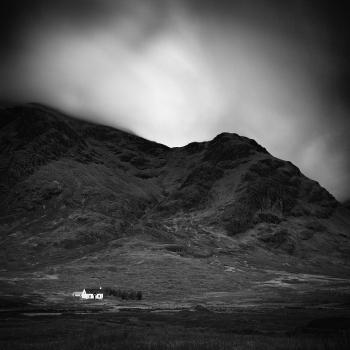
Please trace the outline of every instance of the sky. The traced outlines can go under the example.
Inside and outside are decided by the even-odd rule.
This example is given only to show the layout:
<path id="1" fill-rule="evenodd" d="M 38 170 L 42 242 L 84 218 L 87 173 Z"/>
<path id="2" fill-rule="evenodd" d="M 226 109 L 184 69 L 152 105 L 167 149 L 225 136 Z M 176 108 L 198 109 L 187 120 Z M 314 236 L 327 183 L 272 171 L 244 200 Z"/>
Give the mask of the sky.
<path id="1" fill-rule="evenodd" d="M 174 147 L 183 146 L 191 142 L 210 140 L 222 132 L 233 132 L 254 139 L 276 157 L 293 162 L 307 176 L 317 181 L 339 200 L 344 201 L 350 199 L 350 59 L 350 25 L 347 1 L 297 0 L 33 0 L 2 0 L 0 7 L 0 107 L 6 107 L 31 102 L 42 103 L 59 109 L 71 115 L 113 127 L 131 131 L 142 137 Z"/>

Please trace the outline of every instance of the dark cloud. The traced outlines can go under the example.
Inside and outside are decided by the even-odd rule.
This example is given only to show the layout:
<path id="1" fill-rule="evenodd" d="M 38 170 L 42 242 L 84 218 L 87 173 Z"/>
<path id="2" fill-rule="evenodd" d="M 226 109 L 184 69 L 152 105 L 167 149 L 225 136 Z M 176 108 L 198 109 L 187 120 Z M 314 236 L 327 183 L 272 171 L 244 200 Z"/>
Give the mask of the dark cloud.
<path id="1" fill-rule="evenodd" d="M 126 16 L 133 16 L 138 9 L 142 12 L 150 6 L 157 10 L 157 17 L 148 23 L 148 27 L 146 31 L 150 28 L 157 27 L 159 22 L 165 17 L 166 7 L 167 0 L 146 0 L 142 1 L 134 0 L 32 0 L 28 1 L 24 0 L 3 0 L 0 4 L 0 17 L 2 30 L 0 31 L 1 47 L 1 51 L 0 55 L 4 58 L 11 57 L 12 54 L 20 52 L 24 43 L 27 39 L 27 31 L 36 26 L 41 26 L 42 30 L 53 25 L 57 22 L 62 22 L 71 30 L 85 30 L 90 27 L 103 25 L 107 21 L 112 20 L 119 20 Z"/>
<path id="2" fill-rule="evenodd" d="M 231 21 L 244 21 L 249 25 L 283 36 L 285 39 L 308 45 L 310 50 L 320 49 L 320 54 L 332 55 L 335 71 L 330 82 L 335 95 L 339 97 L 346 103 L 350 103 L 350 23 L 349 19 L 350 13 L 348 1 L 300 0 L 291 1 L 269 0 L 240 0 L 236 1 L 224 0 L 220 1 L 204 0 L 192 0 L 192 10 L 200 16 L 217 17 L 219 20 L 225 18 Z"/>
<path id="3" fill-rule="evenodd" d="M 192 141 L 208 140 L 223 131 L 236 132 L 254 138 L 277 157 L 293 161 L 308 176 L 317 180 L 340 200 L 350 196 L 350 121 L 350 29 L 348 5 L 346 1 L 298 0 L 292 1 L 270 0 L 37 0 L 29 1 L 5 0 L 0 4 L 0 18 L 2 29 L 0 33 L 0 105 L 4 106 L 35 101 L 50 105 L 75 115 L 116 127 L 131 129 L 142 136 L 173 146 L 179 146 Z"/>
<path id="4" fill-rule="evenodd" d="M 98 15 L 104 15 L 104 5 L 108 2 L 104 1 L 93 1 L 75 0 L 71 1 L 65 0 L 61 1 L 53 0 L 48 0 L 44 1 L 38 0 L 25 1 L 21 0 L 5 0 L 1 2 L 0 9 L 1 32 L 2 54 L 8 54 L 18 49 L 19 42 L 25 34 L 26 29 L 35 23 L 55 17 L 60 16 L 66 16 L 70 17 L 72 21 L 88 21 L 94 18 Z M 106 10 L 106 14 L 109 12 Z"/>

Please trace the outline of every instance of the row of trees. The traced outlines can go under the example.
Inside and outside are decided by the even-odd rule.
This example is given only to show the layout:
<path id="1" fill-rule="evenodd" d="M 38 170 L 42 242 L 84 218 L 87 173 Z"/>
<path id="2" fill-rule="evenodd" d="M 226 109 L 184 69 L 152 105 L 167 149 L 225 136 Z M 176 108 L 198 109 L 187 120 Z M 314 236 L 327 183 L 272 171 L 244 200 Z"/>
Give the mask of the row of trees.
<path id="1" fill-rule="evenodd" d="M 120 297 L 123 300 L 142 300 L 142 292 L 133 290 L 130 291 L 118 289 L 111 287 L 108 287 L 104 288 L 104 294 L 108 296 Z"/>

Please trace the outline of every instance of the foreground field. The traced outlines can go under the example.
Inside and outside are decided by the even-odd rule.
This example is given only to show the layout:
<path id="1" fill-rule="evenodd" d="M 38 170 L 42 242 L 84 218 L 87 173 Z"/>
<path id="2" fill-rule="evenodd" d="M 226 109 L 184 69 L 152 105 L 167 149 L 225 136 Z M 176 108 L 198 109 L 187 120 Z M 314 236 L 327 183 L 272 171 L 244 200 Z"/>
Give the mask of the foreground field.
<path id="1" fill-rule="evenodd" d="M 286 349 L 303 350 L 348 350 L 350 342 L 348 336 L 342 336 L 324 339 L 318 339 L 307 337 L 297 337 L 279 338 L 256 336 L 246 336 L 210 335 L 195 333 L 184 333 L 179 331 L 171 334 L 165 334 L 157 332 L 147 333 L 121 333 L 115 332 L 108 334 L 84 335 L 69 341 L 65 340 L 26 342 L 11 342 L 0 347 L 5 350 L 14 349 L 33 349 L 72 350 L 85 349 L 94 350 L 115 349 L 134 350 L 132 349 L 147 350 L 159 350 L 163 349 L 186 350 L 259 350 L 278 349 L 282 350 Z"/>
<path id="2" fill-rule="evenodd" d="M 350 344 L 349 326 L 350 320 L 346 311 L 329 310 L 291 309 L 286 308 L 276 309 L 224 309 L 214 312 L 202 306 L 179 310 L 170 310 L 131 308 L 122 308 L 117 312 L 108 312 L 91 308 L 79 308 L 76 304 L 76 310 L 19 310 L 2 312 L 0 322 L 0 349 L 104 349 L 252 349 L 348 349 Z"/>

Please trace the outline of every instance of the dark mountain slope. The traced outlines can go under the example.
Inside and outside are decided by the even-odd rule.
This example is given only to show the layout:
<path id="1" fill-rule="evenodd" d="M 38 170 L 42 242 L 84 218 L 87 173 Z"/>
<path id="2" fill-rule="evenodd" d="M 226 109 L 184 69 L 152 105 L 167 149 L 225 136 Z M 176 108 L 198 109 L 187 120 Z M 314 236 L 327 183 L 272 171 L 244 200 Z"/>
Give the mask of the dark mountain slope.
<path id="1" fill-rule="evenodd" d="M 73 119 L 43 106 L 31 104 L 0 111 L 0 227 L 2 251 L 1 263 L 8 271 L 38 268 L 54 269 L 92 254 L 97 254 L 101 261 L 105 261 L 107 252 L 115 254 L 130 252 L 134 249 L 160 252 L 159 259 L 168 252 L 176 252 L 185 258 L 206 259 L 215 256 L 236 257 L 239 252 L 248 252 L 251 259 L 262 259 L 272 253 L 276 262 L 287 258 L 330 263 L 344 265 L 349 253 L 349 212 L 330 194 L 316 182 L 307 178 L 291 163 L 275 158 L 253 140 L 236 134 L 222 133 L 209 142 L 195 143 L 172 149 L 122 131 Z"/>
<path id="2" fill-rule="evenodd" d="M 343 204 L 343 206 L 347 208 L 348 209 L 350 209 L 350 200 L 346 200 Z"/>

